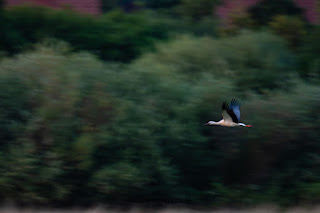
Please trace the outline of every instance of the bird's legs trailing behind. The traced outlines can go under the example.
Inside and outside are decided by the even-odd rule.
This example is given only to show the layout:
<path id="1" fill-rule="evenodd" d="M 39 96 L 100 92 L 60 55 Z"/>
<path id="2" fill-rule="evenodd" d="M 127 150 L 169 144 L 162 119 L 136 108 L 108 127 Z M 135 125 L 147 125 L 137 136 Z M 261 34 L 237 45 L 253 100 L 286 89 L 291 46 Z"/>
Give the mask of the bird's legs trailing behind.
<path id="1" fill-rule="evenodd" d="M 248 127 L 252 127 L 252 125 L 247 125 L 243 123 L 238 123 L 239 126 Z"/>

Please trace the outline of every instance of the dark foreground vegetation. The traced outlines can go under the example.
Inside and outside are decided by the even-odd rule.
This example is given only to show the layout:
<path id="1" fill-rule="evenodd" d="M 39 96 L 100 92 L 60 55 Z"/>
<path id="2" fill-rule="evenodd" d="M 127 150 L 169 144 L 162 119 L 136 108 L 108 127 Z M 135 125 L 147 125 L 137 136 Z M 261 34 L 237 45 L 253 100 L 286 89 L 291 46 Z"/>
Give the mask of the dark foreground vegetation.
<path id="1" fill-rule="evenodd" d="M 128 213 L 126 212 L 135 213 L 318 213 L 320 209 L 318 206 L 308 207 L 295 207 L 284 209 L 272 206 L 267 206 L 247 208 L 242 208 L 237 210 L 230 208 L 225 208 L 218 210 L 206 210 L 192 209 L 184 207 L 156 208 L 158 209 L 151 208 L 147 208 L 135 207 L 124 210 L 112 208 L 104 208 L 100 206 L 99 207 L 85 208 L 71 208 L 63 210 L 59 209 L 23 208 L 25 209 L 10 207 L 4 207 L 0 209 L 2 213 Z"/>
<path id="2" fill-rule="evenodd" d="M 248 16 L 236 17 L 233 24 L 224 28 L 216 24 L 217 20 L 205 11 L 202 15 L 192 11 L 192 1 L 183 0 L 178 4 L 167 4 L 166 9 L 150 6 L 151 10 L 141 8 L 136 11 L 124 12 L 118 9 L 97 17 L 84 16 L 67 11 L 42 10 L 25 7 L 1 10 L 0 51 L 0 198 L 3 203 L 12 202 L 24 205 L 83 206 L 105 203 L 110 204 L 146 203 L 218 206 L 272 203 L 283 205 L 312 204 L 320 201 L 320 59 L 320 26 L 307 24 L 299 15 L 273 14 L 268 23 L 260 22 Z M 204 122 L 221 119 L 221 102 L 236 97 L 242 102 L 242 119 L 245 123 L 252 124 L 254 128 L 203 127 Z M 198 6 L 206 7 L 211 1 L 202 0 Z"/>

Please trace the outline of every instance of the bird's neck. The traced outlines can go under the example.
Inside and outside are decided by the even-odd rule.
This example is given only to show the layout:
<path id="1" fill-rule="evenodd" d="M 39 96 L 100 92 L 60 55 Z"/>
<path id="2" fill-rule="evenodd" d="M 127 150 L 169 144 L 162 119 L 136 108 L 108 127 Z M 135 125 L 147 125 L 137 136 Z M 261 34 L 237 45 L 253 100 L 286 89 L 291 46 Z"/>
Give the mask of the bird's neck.
<path id="1" fill-rule="evenodd" d="M 211 125 L 220 125 L 221 123 L 221 121 L 217 122 L 213 121 L 209 121 L 208 124 Z"/>

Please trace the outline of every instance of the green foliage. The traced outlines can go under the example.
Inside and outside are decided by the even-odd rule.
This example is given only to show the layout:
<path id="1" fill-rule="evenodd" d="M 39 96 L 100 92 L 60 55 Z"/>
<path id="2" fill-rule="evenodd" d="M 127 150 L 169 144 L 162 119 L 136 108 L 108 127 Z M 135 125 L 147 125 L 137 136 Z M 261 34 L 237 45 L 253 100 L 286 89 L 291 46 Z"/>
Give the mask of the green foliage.
<path id="1" fill-rule="evenodd" d="M 320 121 L 320 86 L 305 83 L 296 77 L 296 58 L 281 38 L 269 32 L 238 31 L 234 36 L 218 38 L 197 35 L 214 34 L 214 22 L 206 16 L 199 15 L 199 20 L 173 19 L 169 16 L 149 11 L 127 14 L 120 11 L 113 11 L 100 17 L 80 16 L 70 12 L 16 8 L 6 14 L 6 33 L 0 35 L 7 40 L 1 43 L 3 49 L 17 52 L 28 47 L 29 51 L 10 58 L 0 58 L 0 173 L 0 200 L 32 205 L 75 205 L 147 203 L 179 203 L 224 206 L 229 205 L 255 205 L 260 203 L 271 202 L 287 205 L 303 202 L 317 202 L 319 197 Z M 228 128 L 202 126 L 209 120 L 221 120 L 221 102 L 235 97 L 241 98 L 241 118 L 245 123 L 252 124 L 254 128 Z M 318 27 L 314 27 L 304 39 L 301 54 L 301 65 L 306 67 L 304 75 L 317 76 Z M 145 54 L 130 64 L 118 64 L 104 63 L 91 53 L 107 60 L 127 61 L 152 48 L 153 42 L 165 39 L 169 31 L 176 37 L 166 43 L 159 43 L 154 51 Z M 294 19 L 276 20 L 271 27 L 283 36 L 296 24 Z M 30 45 L 39 40 L 44 40 L 40 44 Z M 194 35 L 175 35 L 187 32 Z M 92 53 L 82 52 L 73 50 L 86 50 Z M 191 5 L 198 3 L 184 1 Z M 179 20 L 185 21 L 179 26 Z M 192 23 L 199 25 L 192 28 Z M 60 42 L 57 38 L 68 42 Z"/>
<path id="2" fill-rule="evenodd" d="M 274 16 L 281 15 L 298 16 L 302 17 L 302 9 L 295 5 L 294 1 L 290 0 L 263 0 L 258 3 L 249 9 L 249 12 L 251 16 L 258 24 L 262 25 L 266 24 L 271 21 Z"/>
<path id="3" fill-rule="evenodd" d="M 34 42 L 38 42 L 44 39 L 51 38 L 61 39 L 70 43 L 75 50 L 87 50 L 97 55 L 104 60 L 128 61 L 136 57 L 144 51 L 152 49 L 155 39 L 159 40 L 167 38 L 167 32 L 165 26 L 158 22 L 146 18 L 147 14 L 143 12 L 127 14 L 121 11 L 114 11 L 99 17 L 88 16 L 75 13 L 71 11 L 58 11 L 44 8 L 22 7 L 16 7 L 6 11 L 5 16 L 6 25 L 1 33 L 4 40 L 1 40 L 0 47 L 11 54 L 16 53 L 27 48 L 31 48 Z"/>
<path id="4" fill-rule="evenodd" d="M 11 128 L 3 131 L 7 134 L 17 130 L 20 134 L 14 135 L 16 139 L 8 144 L 10 151 L 5 159 L 6 165 L 13 168 L 23 170 L 11 171 L 16 176 L 12 177 L 10 171 L 5 169 L 2 173 L 4 177 L 9 176 L 4 181 L 4 186 L 14 186 L 18 188 L 12 188 L 5 189 L 10 191 L 10 198 L 19 202 L 38 203 L 45 203 L 67 199 L 71 192 L 72 187 L 62 180 L 63 176 L 67 174 L 71 177 L 76 172 L 67 165 L 80 161 L 78 156 L 70 155 L 70 149 L 80 136 L 83 128 L 88 126 L 89 121 L 83 116 L 77 114 L 79 109 L 76 107 L 86 98 L 90 98 L 90 94 L 83 97 L 80 94 L 82 83 L 80 79 L 84 77 L 81 73 L 87 73 L 89 68 L 94 70 L 100 69 L 101 65 L 92 57 L 85 54 L 66 58 L 67 52 L 58 55 L 54 50 L 46 48 L 41 48 L 40 50 L 29 54 L 29 58 L 22 55 L 13 60 L 3 60 L 0 67 L 1 77 L 1 81 L 8 80 L 5 76 L 10 74 L 19 76 L 23 81 L 24 88 L 22 88 L 16 83 L 6 88 L 4 83 L 2 93 L 8 96 L 4 110 L 9 112 L 15 117 L 9 118 L 10 114 L 4 114 L 7 122 L 11 125 L 5 128 Z M 19 126 L 15 123 L 15 119 L 21 120 L 19 112 L 25 110 L 24 102 L 20 103 L 21 98 L 28 100 L 28 116 L 22 120 L 24 125 L 16 130 L 12 127 L 18 128 Z M 24 178 L 26 180 L 22 183 L 23 190 L 18 190 L 20 183 L 10 181 L 19 181 Z M 25 162 L 26 165 L 14 165 L 8 164 L 13 157 L 12 164 L 16 163 Z M 62 50 L 64 45 L 56 45 L 56 48 Z M 99 118 L 105 118 L 102 113 Z M 68 72 L 73 69 L 76 72 Z M 24 158 L 30 158 L 30 160 L 24 160 Z M 19 177 L 26 174 L 26 177 Z M 15 63 L 16 59 L 20 63 Z M 5 95 L 1 99 L 5 100 Z M 19 106 L 19 111 L 15 110 Z M 77 170 L 78 164 L 75 164 Z M 22 151 L 19 151 L 21 146 Z M 85 165 L 88 163 L 81 163 Z"/>
<path id="5" fill-rule="evenodd" d="M 270 28 L 277 34 L 284 38 L 284 39 L 288 41 L 289 45 L 294 48 L 299 46 L 300 43 L 302 39 L 306 33 L 305 27 L 303 21 L 297 17 L 293 17 L 282 15 L 278 15 L 280 16 L 275 16 L 269 24 Z"/>
<path id="6" fill-rule="evenodd" d="M 123 163 L 119 163 L 111 166 L 106 167 L 96 172 L 96 173 L 93 177 L 92 182 L 97 191 L 105 195 L 107 199 L 112 200 L 120 200 L 124 201 L 132 199 L 136 196 L 135 194 L 138 190 L 142 190 L 142 187 L 147 180 L 143 173 L 139 169 L 134 166 L 127 164 Z"/>
<path id="7" fill-rule="evenodd" d="M 200 38 L 186 37 L 182 37 L 172 41 L 167 44 L 159 45 L 156 53 L 147 55 L 141 58 L 136 62 L 137 66 L 155 67 L 165 72 L 175 72 L 182 73 L 186 78 L 194 79 L 202 73 L 210 73 L 219 78 L 232 78 L 240 90 L 252 89 L 259 92 L 276 88 L 285 88 L 291 76 L 294 72 L 294 57 L 285 46 L 284 42 L 276 36 L 265 32 L 244 32 L 234 37 L 230 37 L 218 40 L 207 37 Z"/>
<path id="8" fill-rule="evenodd" d="M 154 12 L 148 11 L 148 16 L 153 17 L 153 22 L 158 24 L 162 26 L 169 34 L 168 38 L 173 38 L 178 35 L 185 34 L 189 34 L 199 36 L 212 36 L 216 35 L 217 21 L 215 20 L 211 17 L 204 17 L 199 20 L 193 20 L 186 17 L 177 17 L 177 15 L 167 14 L 158 12 Z"/>
<path id="9" fill-rule="evenodd" d="M 229 24 L 219 29 L 221 37 L 222 36 L 235 35 L 246 29 L 252 29 L 256 28 L 256 25 L 253 19 L 247 14 L 241 14 L 234 13 L 236 14 L 232 15 L 231 19 Z"/>
<path id="10" fill-rule="evenodd" d="M 198 176 L 193 174 L 193 168 L 198 166 L 198 158 L 203 157 L 208 163 L 199 167 L 198 172 L 205 174 L 214 162 L 209 163 L 212 158 L 211 152 L 205 150 L 205 137 L 201 136 L 202 119 L 198 120 L 196 108 L 199 102 L 208 110 L 203 98 L 211 97 L 212 91 L 224 91 L 215 95 L 220 102 L 223 95 L 231 91 L 222 85 L 208 76 L 195 87 L 190 87 L 189 83 L 183 83 L 178 75 L 159 72 L 155 70 L 151 72 L 138 69 L 123 68 L 109 65 L 105 67 L 89 54 L 73 54 L 62 44 L 56 44 L 54 49 L 39 47 L 36 51 L 21 55 L 13 60 L 9 59 L 2 61 L 0 70 L 5 73 L 15 73 L 23 79 L 28 89 L 28 98 L 31 102 L 31 114 L 28 118 L 24 131 L 15 141 L 20 146 L 22 142 L 32 146 L 30 166 L 26 165 L 20 166 L 46 172 L 38 174 L 40 178 L 50 181 L 46 185 L 38 189 L 32 179 L 25 185 L 29 188 L 22 191 L 13 189 L 9 192 L 20 202 L 40 203 L 57 202 L 80 202 L 89 193 L 98 194 L 82 203 L 106 201 L 117 199 L 131 201 L 146 201 L 174 199 L 186 201 L 194 201 L 202 199 L 201 191 L 210 185 L 209 178 L 215 174 L 203 175 L 203 181 L 198 181 Z M 22 160 L 27 152 L 18 151 L 14 159 Z M 40 199 L 52 190 L 56 192 L 44 200 Z M 53 168 L 57 169 L 51 172 L 37 168 Z M 195 191 L 194 195 L 186 196 L 191 191 Z M 3 187 L 12 183 L 4 181 Z M 15 152 L 17 147 L 9 145 Z M 17 180 L 21 174 L 17 170 Z M 217 82 L 216 86 L 211 85 L 212 82 Z M 15 181 L 14 177 L 6 181 Z M 185 160 L 186 153 L 190 158 Z M 24 171 L 24 175 L 32 172 Z M 19 96 L 12 96 L 13 100 Z M 29 191 L 34 194 L 29 196 Z M 193 128 L 195 124 L 199 128 Z"/>
<path id="11" fill-rule="evenodd" d="M 204 17 L 211 16 L 213 16 L 215 8 L 215 6 L 221 1 L 217 0 L 200 0 L 196 1 L 190 0 L 181 0 L 181 2 L 179 6 L 179 10 L 181 14 L 187 17 L 191 18 L 195 20 L 198 20 Z"/>
<path id="12" fill-rule="evenodd" d="M 4 200 L 10 200 L 26 205 L 32 203 L 47 203 L 64 199 L 67 193 L 65 186 L 59 185 L 57 178 L 62 172 L 61 166 L 59 161 L 53 160 L 50 154 L 46 155 L 40 154 L 35 150 L 33 145 L 27 143 L 27 141 L 18 141 L 22 144 L 16 145 L 11 145 L 10 149 L 6 152 L 1 152 L 1 156 L 0 160 L 1 164 L 0 169 L 2 174 L 0 179 L 1 197 Z"/>
<path id="13" fill-rule="evenodd" d="M 107 12 L 116 8 L 120 6 L 120 0 L 102 0 L 101 2 L 103 11 L 106 12 Z"/>
<path id="14" fill-rule="evenodd" d="M 1 73 L 0 84 L 0 100 L 1 98 L 0 107 L 1 112 L 0 119 L 0 135 L 1 147 L 11 142 L 15 141 L 18 136 L 21 135 L 21 130 L 22 132 L 25 124 L 26 124 L 30 111 L 28 96 L 28 90 L 26 85 L 21 78 L 17 75 L 9 73 Z"/>
<path id="15" fill-rule="evenodd" d="M 175 6 L 180 3 L 180 0 L 145 0 L 143 1 L 146 7 L 151 8 L 157 9 L 162 8 L 169 8 Z"/>
<path id="16" fill-rule="evenodd" d="M 320 61 L 318 56 L 320 52 L 320 47 L 319 42 L 317 42 L 320 35 L 320 27 L 318 26 L 317 26 L 310 30 L 310 31 L 303 39 L 303 40 L 300 53 L 301 63 L 300 73 L 302 77 L 312 80 L 318 81 L 318 80 L 320 76 Z"/>
<path id="17" fill-rule="evenodd" d="M 304 199 L 310 202 L 318 202 L 320 197 L 320 184 L 318 183 L 310 183 L 312 184 L 307 184 L 303 185 L 303 195 Z"/>
<path id="18" fill-rule="evenodd" d="M 236 83 L 239 87 L 241 89 L 249 88 L 262 93 L 266 90 L 278 88 L 286 88 L 291 78 L 295 73 L 294 67 L 295 63 L 295 58 L 286 47 L 283 41 L 274 35 L 262 32 L 254 33 L 244 32 L 244 33 L 229 39 L 225 38 L 220 54 L 224 56 L 232 72 L 230 77 L 236 77 Z"/>

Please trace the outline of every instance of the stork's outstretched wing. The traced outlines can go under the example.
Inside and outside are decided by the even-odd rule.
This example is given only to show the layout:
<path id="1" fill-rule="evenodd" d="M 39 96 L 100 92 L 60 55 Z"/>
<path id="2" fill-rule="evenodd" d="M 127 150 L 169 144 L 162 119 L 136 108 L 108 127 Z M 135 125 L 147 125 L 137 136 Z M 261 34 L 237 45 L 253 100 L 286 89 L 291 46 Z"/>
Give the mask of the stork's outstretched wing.
<path id="1" fill-rule="evenodd" d="M 237 101 L 233 99 L 230 106 L 225 102 L 223 102 L 222 107 L 222 113 L 223 119 L 227 122 L 231 122 L 238 123 L 239 121 L 238 116 L 240 119 L 240 109 L 239 105 Z"/>
<path id="2" fill-rule="evenodd" d="M 240 106 L 239 102 L 235 99 L 232 99 L 231 101 L 230 108 L 236 116 L 238 120 L 239 123 L 240 120 Z"/>

